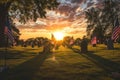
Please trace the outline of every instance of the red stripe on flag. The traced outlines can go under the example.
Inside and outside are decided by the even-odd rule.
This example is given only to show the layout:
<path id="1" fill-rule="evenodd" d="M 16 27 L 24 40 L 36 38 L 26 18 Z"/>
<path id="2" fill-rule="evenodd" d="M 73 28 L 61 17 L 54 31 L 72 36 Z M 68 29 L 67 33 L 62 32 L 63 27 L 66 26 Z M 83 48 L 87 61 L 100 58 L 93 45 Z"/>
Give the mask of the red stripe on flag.
<path id="1" fill-rule="evenodd" d="M 8 37 L 12 43 L 15 42 L 12 32 L 9 30 L 7 26 L 5 26 L 5 31 L 4 32 Z"/>
<path id="2" fill-rule="evenodd" d="M 116 42 L 117 38 L 118 39 L 120 35 L 120 29 L 119 22 L 118 18 L 116 18 L 115 23 L 112 34 L 111 39 L 112 37 L 112 40 Z"/>
<path id="3" fill-rule="evenodd" d="M 94 36 L 91 41 L 91 44 L 97 44 L 97 40 L 96 36 Z"/>
<path id="4" fill-rule="evenodd" d="M 116 27 L 113 31 L 112 36 L 112 40 L 116 41 L 119 37 L 120 33 L 120 27 Z"/>

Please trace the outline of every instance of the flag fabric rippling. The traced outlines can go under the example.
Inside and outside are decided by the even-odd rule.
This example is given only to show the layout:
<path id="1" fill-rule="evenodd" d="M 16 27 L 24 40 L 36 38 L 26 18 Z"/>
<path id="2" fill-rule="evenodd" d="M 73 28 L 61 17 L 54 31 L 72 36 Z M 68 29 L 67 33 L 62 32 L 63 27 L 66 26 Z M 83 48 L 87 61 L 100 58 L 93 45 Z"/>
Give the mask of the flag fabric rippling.
<path id="1" fill-rule="evenodd" d="M 12 43 L 16 42 L 15 41 L 13 34 L 11 30 L 10 23 L 9 24 L 9 19 L 7 17 L 4 30 L 4 34 L 7 35 L 8 38 L 11 42 Z"/>
<path id="2" fill-rule="evenodd" d="M 91 41 L 92 46 L 93 44 L 97 44 L 97 40 L 96 36 L 94 36 Z"/>
<path id="3" fill-rule="evenodd" d="M 116 41 L 120 36 L 120 27 L 118 19 L 118 17 L 115 22 L 112 34 L 112 37 L 111 37 L 113 41 L 115 41 L 116 43 Z"/>

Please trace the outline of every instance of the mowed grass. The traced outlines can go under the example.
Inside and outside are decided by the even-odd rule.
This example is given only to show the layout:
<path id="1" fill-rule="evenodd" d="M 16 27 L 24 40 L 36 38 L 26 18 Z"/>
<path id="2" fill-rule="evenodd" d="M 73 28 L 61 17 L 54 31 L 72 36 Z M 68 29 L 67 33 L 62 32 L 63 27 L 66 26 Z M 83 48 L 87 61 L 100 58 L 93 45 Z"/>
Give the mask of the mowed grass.
<path id="1" fill-rule="evenodd" d="M 53 50 L 53 52 L 51 53 L 42 53 L 42 48 L 40 48 L 34 47 L 36 48 L 26 47 L 27 48 L 19 47 L 9 48 L 8 51 L 7 58 L 6 56 L 7 64 L 10 68 L 8 71 L 0 73 L 1 77 L 1 79 L 0 80 L 120 80 L 119 78 L 115 78 L 112 74 L 114 72 L 120 72 L 120 46 L 119 44 L 115 44 L 115 49 L 113 50 L 107 50 L 106 46 L 104 45 L 97 45 L 97 47 L 92 47 L 90 44 L 88 48 L 89 50 L 89 52 L 85 54 L 80 53 L 80 49 L 78 46 L 74 46 L 73 49 L 69 49 L 61 46 L 58 50 Z M 2 65 L 4 61 L 2 57 L 1 59 L 1 63 L 0 64 Z M 4 49 L 0 49 L 1 53 L 5 52 L 4 51 Z"/>

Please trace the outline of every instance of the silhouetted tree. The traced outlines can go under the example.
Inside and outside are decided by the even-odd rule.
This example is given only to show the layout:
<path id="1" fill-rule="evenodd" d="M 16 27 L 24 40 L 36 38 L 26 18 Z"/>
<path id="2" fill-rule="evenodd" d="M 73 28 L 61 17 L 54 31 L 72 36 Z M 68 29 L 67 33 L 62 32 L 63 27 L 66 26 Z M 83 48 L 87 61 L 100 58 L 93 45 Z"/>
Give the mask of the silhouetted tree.
<path id="1" fill-rule="evenodd" d="M 76 38 L 75 41 L 74 45 L 80 46 L 80 44 L 82 40 L 80 38 Z"/>
<path id="2" fill-rule="evenodd" d="M 4 36 L 5 38 L 4 33 L 4 29 L 7 16 L 9 18 L 15 19 L 16 17 L 20 22 L 24 23 L 29 20 L 34 20 L 35 22 L 37 18 L 40 17 L 44 18 L 46 13 L 46 9 L 47 9 L 51 10 L 56 8 L 58 4 L 57 0 L 0 0 L 0 47 L 4 46 Z"/>
<path id="3" fill-rule="evenodd" d="M 63 41 L 62 45 L 67 47 L 69 48 L 73 47 L 70 45 L 71 38 L 73 37 L 69 36 L 65 36 L 63 40 Z"/>
<path id="4" fill-rule="evenodd" d="M 119 9 L 120 5 L 120 1 L 118 0 L 104 0 L 103 3 L 103 7 L 101 8 L 91 8 L 86 11 L 85 12 L 87 20 L 88 26 L 87 25 L 87 30 L 86 30 L 88 35 L 90 36 L 92 35 L 96 35 L 98 40 L 99 40 L 100 43 L 103 43 L 104 36 L 107 34 L 111 33 L 115 18 L 116 15 L 120 14 L 120 7 Z"/>
<path id="5" fill-rule="evenodd" d="M 21 35 L 19 30 L 15 25 L 14 23 L 11 23 L 12 32 L 15 40 L 16 45 L 18 45 L 20 35 Z"/>

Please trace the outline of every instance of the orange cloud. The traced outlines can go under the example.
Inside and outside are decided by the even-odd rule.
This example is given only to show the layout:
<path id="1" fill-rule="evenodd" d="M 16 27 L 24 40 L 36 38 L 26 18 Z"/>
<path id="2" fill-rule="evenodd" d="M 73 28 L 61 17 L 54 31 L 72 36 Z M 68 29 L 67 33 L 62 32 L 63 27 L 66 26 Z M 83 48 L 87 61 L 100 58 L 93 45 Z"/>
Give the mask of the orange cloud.
<path id="1" fill-rule="evenodd" d="M 84 14 L 84 10 L 88 8 L 94 6 L 98 6 L 95 4 L 97 3 L 96 0 L 91 0 L 95 3 L 90 4 L 90 0 L 58 0 L 62 3 L 59 6 L 57 10 L 53 11 L 47 11 L 46 18 L 44 19 L 38 18 L 36 22 L 30 21 L 29 20 L 26 24 L 22 24 L 16 21 L 15 21 L 17 25 L 16 25 L 20 30 L 21 34 L 22 34 L 20 38 L 22 39 L 26 39 L 32 37 L 47 37 L 49 38 L 52 32 L 57 31 L 62 31 L 68 35 L 77 37 L 81 37 L 86 34 L 86 28 L 87 26 L 85 16 Z M 99 1 L 101 0 L 97 0 Z"/>

